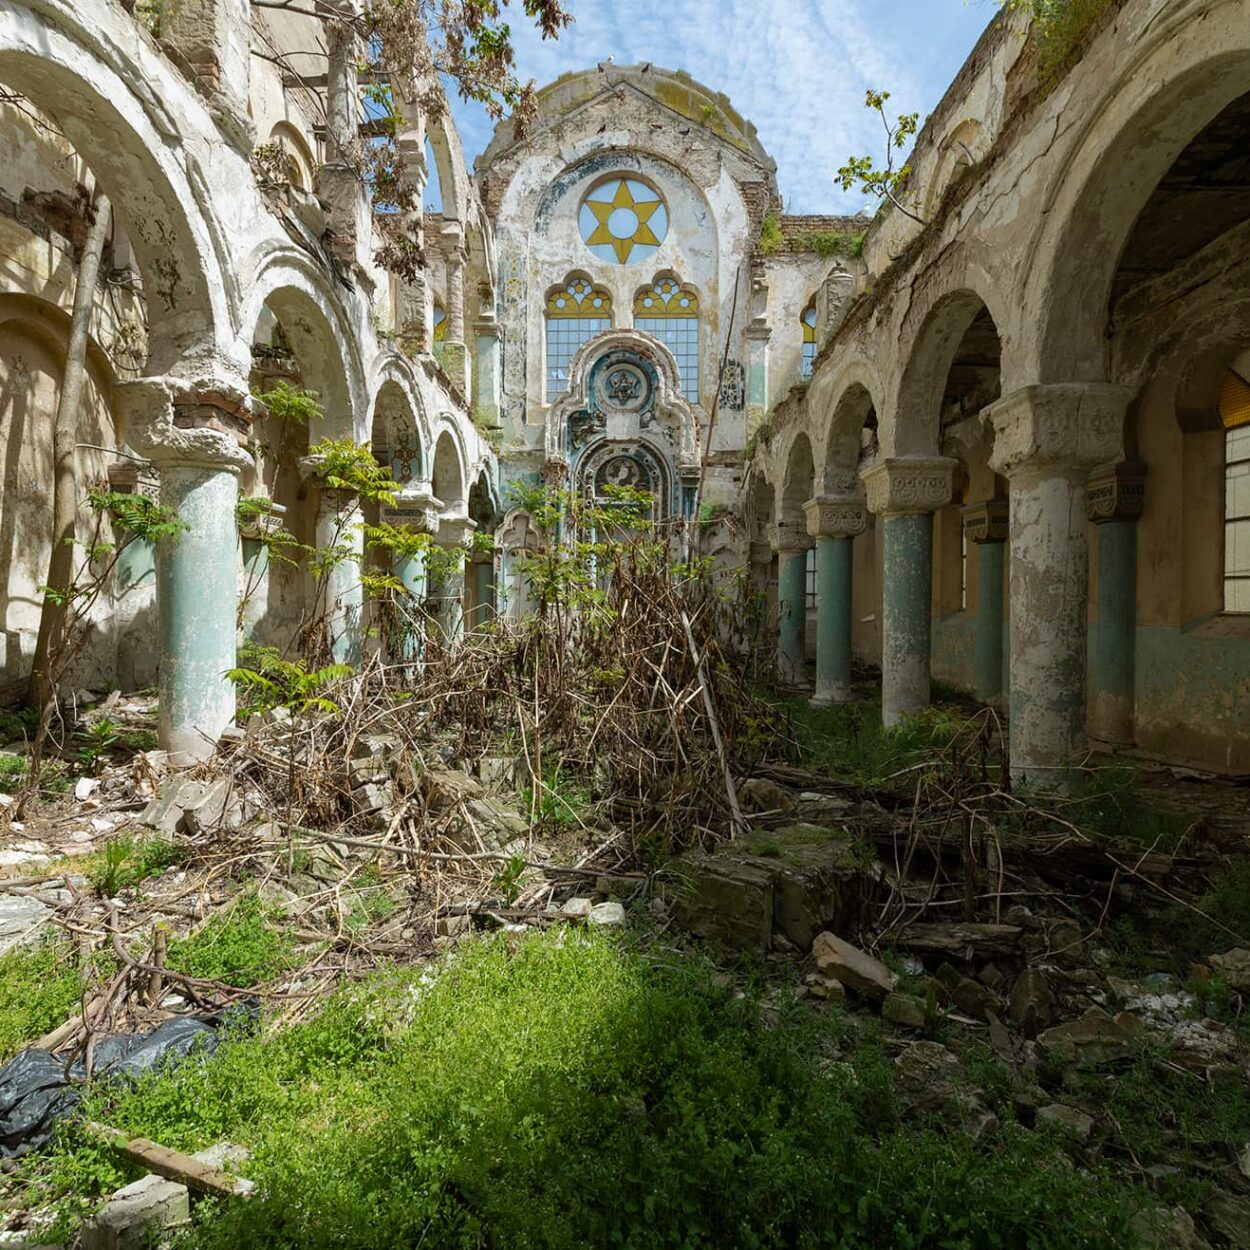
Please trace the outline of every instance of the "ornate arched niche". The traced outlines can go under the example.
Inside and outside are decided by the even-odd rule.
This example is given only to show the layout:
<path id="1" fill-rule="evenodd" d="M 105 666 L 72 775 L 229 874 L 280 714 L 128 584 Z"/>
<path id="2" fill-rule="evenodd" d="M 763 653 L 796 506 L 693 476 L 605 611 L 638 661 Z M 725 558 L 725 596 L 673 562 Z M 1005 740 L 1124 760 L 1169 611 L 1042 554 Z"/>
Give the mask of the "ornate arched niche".
<path id="1" fill-rule="evenodd" d="M 600 498 L 610 486 L 629 487 L 652 494 L 654 520 L 663 521 L 691 514 L 698 482 L 698 422 L 690 405 L 680 394 L 675 363 L 669 350 L 648 335 L 629 329 L 599 335 L 581 348 L 573 360 L 569 392 L 550 408 L 546 437 L 548 457 L 567 465 L 570 482 L 581 492 Z"/>

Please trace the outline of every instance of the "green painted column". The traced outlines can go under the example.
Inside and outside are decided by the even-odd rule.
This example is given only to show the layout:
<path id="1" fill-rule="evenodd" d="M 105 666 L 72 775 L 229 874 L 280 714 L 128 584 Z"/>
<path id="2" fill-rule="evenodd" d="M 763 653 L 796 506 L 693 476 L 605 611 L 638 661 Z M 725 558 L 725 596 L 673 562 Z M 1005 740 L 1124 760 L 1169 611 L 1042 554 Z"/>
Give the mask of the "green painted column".
<path id="1" fill-rule="evenodd" d="M 862 496 L 820 497 L 805 503 L 808 533 L 817 541 L 817 639 L 816 680 L 813 707 L 851 701 L 853 560 L 854 537 L 865 530 L 867 517 Z"/>
<path id="2" fill-rule="evenodd" d="M 493 560 L 477 558 L 471 563 L 471 579 L 472 605 L 468 627 L 473 630 L 484 628 L 496 617 L 495 586 L 495 568 Z"/>
<path id="3" fill-rule="evenodd" d="M 1006 500 L 990 500 L 964 508 L 962 512 L 962 526 L 966 540 L 977 547 L 978 591 L 975 646 L 976 694 L 986 704 L 998 704 L 1003 693 L 1004 587 L 1006 541 L 1008 534 L 1008 505 Z"/>
<path id="4" fill-rule="evenodd" d="M 334 663 L 357 666 L 362 658 L 364 594 L 361 576 L 363 553 L 362 517 L 357 499 L 350 493 L 323 488 L 316 526 L 316 543 L 319 548 L 337 550 L 338 558 L 326 571 L 319 590 L 320 605 L 323 611 L 331 656 Z"/>
<path id="5" fill-rule="evenodd" d="M 883 518 L 882 712 L 883 724 L 890 728 L 927 707 L 931 698 L 930 666 L 932 574 L 932 513 L 950 500 L 955 461 L 944 457 L 886 458 L 869 467 L 863 474 L 869 509 Z"/>
<path id="6" fill-rule="evenodd" d="M 1144 507 L 1145 465 L 1124 463 L 1102 467 L 1091 474 L 1087 489 L 1087 515 L 1097 528 L 1097 585 L 1096 618 L 1090 632 L 1089 685 L 1091 699 L 1090 731 L 1094 737 L 1121 745 L 1135 742 L 1134 718 L 1137 576 L 1137 523 Z"/>
<path id="7" fill-rule="evenodd" d="M 990 467 L 1008 480 L 1010 493 L 1010 751 L 1012 776 L 1017 783 L 1040 789 L 1066 789 L 1075 782 L 1071 768 L 1085 753 L 1088 585 L 1088 527 L 1085 490 L 1093 467 L 1117 460 L 1123 445 L 1124 416 L 1130 392 L 1125 387 L 1090 383 L 1027 386 L 1002 398 L 987 410 L 995 432 Z"/>
<path id="8" fill-rule="evenodd" d="M 444 639 L 454 643 L 463 637 L 465 629 L 464 599 L 465 595 L 465 566 L 468 555 L 467 549 L 475 528 L 475 523 L 466 518 L 444 519 L 439 523 L 436 541 L 446 555 L 452 557 L 451 562 L 440 560 L 437 582 L 433 592 L 437 603 L 437 615 Z"/>
<path id="9" fill-rule="evenodd" d="M 394 563 L 395 575 L 407 591 L 410 598 L 401 608 L 399 651 L 401 660 L 408 663 L 418 663 L 422 657 L 423 627 L 423 616 L 422 607 L 426 598 L 427 566 L 425 553 L 397 558 Z"/>
<path id="10" fill-rule="evenodd" d="M 805 685 L 805 640 L 807 548 L 778 548 L 778 602 L 779 668 L 782 681 L 791 686 Z"/>
<path id="11" fill-rule="evenodd" d="M 160 652 L 158 736 L 173 757 L 185 761 L 206 758 L 213 750 L 218 736 L 234 717 L 237 693 L 225 673 L 236 665 L 237 546 L 235 509 L 238 499 L 238 473 L 232 466 L 160 463 L 161 505 L 172 510 L 188 529 L 157 545 L 156 572 Z"/>

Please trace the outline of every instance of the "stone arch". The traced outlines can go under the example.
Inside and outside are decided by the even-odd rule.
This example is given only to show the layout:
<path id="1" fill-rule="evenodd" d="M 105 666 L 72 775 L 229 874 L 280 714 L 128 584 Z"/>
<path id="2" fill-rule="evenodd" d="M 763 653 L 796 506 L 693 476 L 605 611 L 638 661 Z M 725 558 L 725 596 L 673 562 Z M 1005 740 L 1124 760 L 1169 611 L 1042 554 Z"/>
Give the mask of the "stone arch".
<path id="1" fill-rule="evenodd" d="M 470 217 L 471 183 L 458 132 L 451 120 L 450 112 L 446 110 L 428 119 L 427 139 L 435 160 L 441 196 L 441 215 L 444 220 L 454 220 L 467 225 Z"/>
<path id="2" fill-rule="evenodd" d="M 366 401 L 361 347 L 353 326 L 331 284 L 331 279 L 301 254 L 278 247 L 258 262 L 255 280 L 248 297 L 243 325 L 249 347 L 265 307 L 276 316 L 300 365 L 305 385 L 318 393 L 325 416 L 309 433 L 313 442 L 322 437 L 351 437 L 358 443 L 367 441 L 370 406 Z"/>
<path id="3" fill-rule="evenodd" d="M 865 453 L 863 431 L 867 426 L 875 430 L 879 407 L 875 397 L 880 393 L 880 384 L 864 362 L 855 362 L 839 372 L 841 388 L 834 403 L 829 407 L 827 420 L 814 422 L 813 443 L 819 457 L 819 486 L 824 493 L 835 495 L 857 494 L 860 488 L 858 470 Z"/>
<path id="4" fill-rule="evenodd" d="M 279 142 L 288 150 L 288 165 L 293 163 L 298 177 L 290 179 L 303 190 L 311 192 L 315 184 L 315 176 L 318 164 L 310 146 L 301 131 L 288 121 L 279 121 L 272 127 L 269 139 L 270 143 Z M 291 172 L 288 168 L 288 178 Z"/>
<path id="5" fill-rule="evenodd" d="M 942 140 L 938 148 L 935 167 L 924 195 L 921 215 L 927 220 L 933 216 L 949 189 L 984 157 L 988 144 L 983 123 L 976 118 L 965 118 L 950 130 Z"/>
<path id="6" fill-rule="evenodd" d="M 815 493 L 815 463 L 811 441 L 806 431 L 800 429 L 789 442 L 783 459 L 779 456 L 778 463 L 782 468 L 781 480 L 778 484 L 778 519 L 780 523 L 805 526 L 803 506 Z"/>
<path id="7" fill-rule="evenodd" d="M 1040 315 L 1040 329 L 1024 360 L 1026 380 L 1045 383 L 1104 381 L 1107 369 L 1105 331 L 1113 279 L 1132 228 L 1164 175 L 1195 136 L 1230 104 L 1245 94 L 1250 77 L 1250 27 L 1237 0 L 1200 4 L 1192 2 L 1173 5 L 1152 23 L 1148 36 L 1133 47 L 1104 91 L 1079 112 L 1084 121 L 1064 160 L 1052 171 L 1038 215 L 1041 225 L 1019 267 L 1026 276 L 1019 306 Z"/>
<path id="8" fill-rule="evenodd" d="M 372 409 L 371 430 L 375 459 L 389 469 L 393 479 L 402 486 L 426 480 L 430 467 L 427 453 L 409 393 L 396 378 L 386 378 L 375 395 Z"/>
<path id="9" fill-rule="evenodd" d="M 452 422 L 445 419 L 441 423 L 433 445 L 431 461 L 431 487 L 435 497 L 440 501 L 444 517 L 458 517 L 465 515 L 468 495 L 467 480 L 468 459 L 458 432 Z"/>
<path id="10" fill-rule="evenodd" d="M 31 9 L 10 0 L 0 6 L 0 80 L 48 114 L 95 173 L 131 243 L 145 282 L 150 322 L 147 372 L 194 374 L 227 353 L 240 295 L 224 231 L 212 212 L 210 184 L 193 150 L 183 140 L 179 118 L 163 101 L 187 96 L 186 86 L 148 45 L 131 32 L 125 39 L 110 38 L 107 21 L 84 23 L 67 4 L 48 3 L 37 16 Z M 117 16 L 129 26 L 134 20 L 119 9 Z M 234 367 L 242 368 L 246 353 L 234 357 Z"/>
<path id="11" fill-rule="evenodd" d="M 419 384 L 410 360 L 400 354 L 387 352 L 376 359 L 371 374 L 369 388 L 372 395 L 370 429 L 376 429 L 379 407 L 385 396 L 390 402 L 385 405 L 386 427 L 392 449 L 401 434 L 410 431 L 420 467 L 419 476 L 414 463 L 414 480 L 428 481 L 430 471 L 430 450 L 433 444 L 432 430 Z"/>
<path id="12" fill-rule="evenodd" d="M 984 298 L 974 286 L 954 285 L 929 304 L 912 336 L 905 336 L 901 356 L 905 362 L 899 382 L 892 419 L 880 433 L 886 455 L 936 455 L 940 449 L 942 417 L 953 367 L 972 337 L 992 330 L 992 349 L 997 358 L 997 371 L 1001 376 L 1002 346 L 999 327 L 1004 324 L 1003 307 L 997 297 Z M 1002 389 L 1000 380 L 993 398 Z"/>

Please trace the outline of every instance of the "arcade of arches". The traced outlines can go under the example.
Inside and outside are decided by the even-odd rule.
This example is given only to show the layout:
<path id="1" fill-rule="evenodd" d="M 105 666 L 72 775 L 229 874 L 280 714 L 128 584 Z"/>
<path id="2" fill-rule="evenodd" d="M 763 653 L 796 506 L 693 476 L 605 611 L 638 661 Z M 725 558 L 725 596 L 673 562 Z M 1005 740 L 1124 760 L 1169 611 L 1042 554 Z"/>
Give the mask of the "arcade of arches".
<path id="1" fill-rule="evenodd" d="M 3 694 L 18 698 L 29 680 L 50 543 L 52 432 L 91 197 L 106 193 L 113 213 L 95 298 L 79 416 L 80 478 L 158 492 L 189 527 L 180 541 L 131 558 L 106 599 L 74 684 L 161 685 L 161 737 L 178 753 L 204 755 L 235 711 L 227 672 L 243 639 L 282 645 L 300 625 L 312 592 L 306 569 L 269 562 L 257 534 L 238 527 L 238 498 L 265 498 L 300 542 L 354 541 L 369 509 L 324 484 L 309 450 L 328 437 L 370 446 L 402 488 L 386 518 L 453 548 L 476 535 L 469 569 L 432 589 L 450 634 L 529 609 L 515 556 L 543 539 L 512 491 L 558 477 L 592 493 L 607 481 L 649 490 L 657 517 L 688 521 L 722 567 L 748 567 L 772 609 L 780 671 L 820 704 L 850 699 L 854 664 L 878 667 L 886 724 L 924 708 L 936 678 L 1007 711 L 1016 776 L 1044 786 L 1095 743 L 1225 773 L 1250 767 L 1250 0 L 1125 0 L 1111 6 L 1060 85 L 1039 81 L 1022 11 L 997 15 L 916 140 L 910 186 L 924 222 L 887 208 L 871 219 L 784 215 L 774 161 L 728 100 L 681 71 L 612 65 L 564 75 L 538 93 L 538 117 L 523 136 L 505 120 L 470 174 L 451 121 L 407 107 L 400 150 L 436 202 L 405 225 L 424 247 L 421 271 L 400 281 L 376 266 L 377 228 L 366 187 L 344 156 L 367 125 L 352 37 L 335 36 L 316 72 L 284 76 L 263 48 L 308 46 L 307 16 L 281 7 L 180 0 L 175 25 L 158 40 L 117 0 L 92 0 L 86 25 L 66 0 L 18 0 L 0 7 L 0 396 Z M 359 577 L 328 586 L 333 654 L 351 663 L 371 644 Z M 254 399 L 279 384 L 316 392 L 320 413 L 305 427 L 284 421 Z M 425 587 L 416 564 L 395 570 L 408 585 Z"/>

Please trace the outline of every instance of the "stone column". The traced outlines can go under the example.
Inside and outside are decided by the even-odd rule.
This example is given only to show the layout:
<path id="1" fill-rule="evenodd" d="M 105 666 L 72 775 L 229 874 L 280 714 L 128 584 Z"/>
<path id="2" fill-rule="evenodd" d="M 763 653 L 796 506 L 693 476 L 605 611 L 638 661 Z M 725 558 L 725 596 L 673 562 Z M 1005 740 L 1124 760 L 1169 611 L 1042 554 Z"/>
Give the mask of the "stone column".
<path id="1" fill-rule="evenodd" d="M 467 351 L 465 340 L 465 310 L 464 283 L 467 258 L 463 242 L 463 230 L 459 222 L 446 222 L 442 229 L 442 241 L 446 266 L 446 310 L 447 332 L 442 354 L 442 365 L 452 382 L 463 395 L 468 396 L 469 385 Z"/>
<path id="2" fill-rule="evenodd" d="M 930 705 L 930 677 L 932 569 L 932 513 L 949 502 L 956 461 L 945 457 L 881 459 L 863 472 L 869 510 L 883 518 L 882 722 L 889 729 Z"/>
<path id="3" fill-rule="evenodd" d="M 768 350 L 772 330 L 760 316 L 753 321 L 746 331 L 748 357 L 747 368 L 747 388 L 746 433 L 748 439 L 758 430 L 766 418 L 769 403 L 768 386 Z"/>
<path id="4" fill-rule="evenodd" d="M 315 602 L 323 616 L 327 641 L 332 663 L 357 666 L 362 658 L 364 591 L 361 577 L 364 555 L 363 518 L 358 499 L 354 493 L 326 486 L 320 479 L 322 457 L 309 455 L 300 461 L 300 468 L 307 479 L 320 487 L 314 543 L 322 554 L 318 559 L 322 572 L 316 583 Z"/>
<path id="5" fill-rule="evenodd" d="M 495 568 L 493 555 L 478 552 L 474 556 L 470 566 L 471 572 L 472 607 L 468 627 L 473 630 L 482 629 L 490 623 L 496 615 L 495 594 Z"/>
<path id="6" fill-rule="evenodd" d="M 1027 386 L 1006 396 L 987 410 L 995 435 L 990 467 L 1009 480 L 1011 561 L 1010 590 L 1010 741 L 1012 774 L 1018 781 L 1041 788 L 1056 788 L 1067 784 L 1066 771 L 1084 746 L 1088 572 L 1086 480 L 1092 466 L 1116 460 L 1122 448 L 1124 415 L 1130 393 L 1124 388 L 1093 383 Z"/>
<path id="7" fill-rule="evenodd" d="M 361 109 L 358 82 L 357 38 L 354 30 L 349 23 L 332 20 L 325 24 L 327 47 L 326 123 L 326 161 L 317 169 L 316 194 L 329 205 L 330 242 L 335 256 L 345 264 L 360 270 L 371 263 L 372 213 L 368 192 L 359 175 L 359 126 Z"/>
<path id="8" fill-rule="evenodd" d="M 252 127 L 248 119 L 251 17 L 249 0 L 178 0 L 177 4 L 161 7 L 159 40 L 162 47 L 214 107 L 215 119 L 224 125 L 228 136 L 237 144 L 250 139 Z"/>
<path id="9" fill-rule="evenodd" d="M 1095 738 L 1128 745 L 1135 741 L 1134 718 L 1137 579 L 1137 523 L 1144 509 L 1145 465 L 1122 463 L 1098 468 L 1090 475 L 1087 491 L 1087 516 L 1096 525 L 1098 557 L 1096 619 L 1090 637 L 1089 681 L 1092 698 L 1090 732 Z"/>
<path id="10" fill-rule="evenodd" d="M 443 635 L 448 642 L 455 642 L 464 636 L 465 559 L 467 554 L 466 549 L 475 528 L 473 521 L 463 518 L 450 519 L 444 518 L 440 523 L 435 541 L 452 562 L 443 561 L 435 591 L 438 618 Z"/>
<path id="11" fill-rule="evenodd" d="M 807 551 L 811 549 L 812 541 L 804 527 L 796 523 L 780 523 L 771 527 L 770 540 L 778 559 L 778 661 L 781 680 L 790 686 L 804 686 L 806 682 L 805 641 Z"/>
<path id="12" fill-rule="evenodd" d="M 238 563 L 236 517 L 239 473 L 254 464 L 246 447 L 254 406 L 245 386 L 235 381 L 189 383 L 181 378 L 163 377 L 116 384 L 132 443 L 155 464 L 160 476 L 160 501 L 187 528 L 157 545 L 156 580 L 159 626 L 159 740 L 177 763 L 206 758 L 235 713 L 237 692 L 225 673 L 236 665 L 236 622 Z"/>
<path id="13" fill-rule="evenodd" d="M 498 324 L 493 313 L 486 313 L 475 322 L 474 370 L 472 394 L 475 417 L 487 426 L 499 425 L 500 413 L 500 333 Z"/>
<path id="14" fill-rule="evenodd" d="M 407 663 L 417 663 L 422 659 L 424 638 L 424 608 L 428 591 L 428 562 L 424 550 L 405 555 L 396 555 L 393 569 L 408 595 L 398 604 L 397 641 L 398 658 Z M 379 519 L 385 524 L 417 534 L 436 534 L 438 526 L 437 500 L 427 483 L 412 482 L 405 485 L 392 504 L 382 506 Z"/>
<path id="15" fill-rule="evenodd" d="M 808 533 L 815 538 L 817 546 L 817 652 L 815 693 L 811 701 L 813 706 L 826 706 L 851 701 L 853 554 L 854 538 L 866 529 L 866 511 L 862 496 L 816 498 L 805 504 Z"/>
<path id="16" fill-rule="evenodd" d="M 966 507 L 962 511 L 962 529 L 967 542 L 976 546 L 978 563 L 978 596 L 975 653 L 978 699 L 987 704 L 998 703 L 1003 691 L 1003 605 L 1005 544 L 1008 536 L 1008 504 L 1006 500 L 995 499 Z"/>

